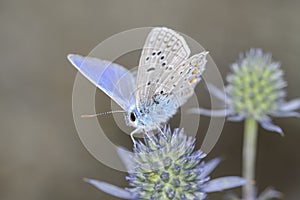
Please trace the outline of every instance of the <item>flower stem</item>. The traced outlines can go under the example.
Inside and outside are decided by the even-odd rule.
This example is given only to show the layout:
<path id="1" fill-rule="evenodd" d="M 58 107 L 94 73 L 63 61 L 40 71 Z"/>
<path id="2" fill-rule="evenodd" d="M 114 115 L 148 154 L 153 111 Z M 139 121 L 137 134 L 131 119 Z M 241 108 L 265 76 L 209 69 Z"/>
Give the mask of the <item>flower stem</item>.
<path id="1" fill-rule="evenodd" d="M 253 182 L 255 179 L 255 169 L 257 141 L 257 122 L 256 120 L 251 118 L 247 118 L 245 121 L 244 135 L 243 152 L 243 177 L 251 182 L 247 183 L 244 187 L 243 185 L 243 200 L 255 200 L 256 193 L 255 188 Z"/>

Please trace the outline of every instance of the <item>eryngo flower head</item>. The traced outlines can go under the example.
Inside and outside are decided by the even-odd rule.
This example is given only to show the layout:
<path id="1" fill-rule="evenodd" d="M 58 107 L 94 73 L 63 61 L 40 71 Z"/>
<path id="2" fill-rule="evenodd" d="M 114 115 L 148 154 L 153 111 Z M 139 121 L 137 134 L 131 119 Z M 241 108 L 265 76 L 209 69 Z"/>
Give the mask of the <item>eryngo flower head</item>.
<path id="1" fill-rule="evenodd" d="M 283 79 L 283 72 L 280 68 L 280 64 L 277 62 L 273 62 L 270 54 L 265 54 L 259 49 L 252 49 L 247 53 L 245 57 L 241 56 L 239 60 L 231 66 L 232 73 L 227 76 L 228 85 L 227 90 L 229 98 L 229 103 L 232 109 L 235 113 L 239 113 L 248 118 L 253 118 L 257 120 L 261 119 L 266 115 L 271 115 L 277 112 L 279 105 L 284 100 L 285 92 L 283 89 L 286 85 L 286 83 Z"/>
<path id="2" fill-rule="evenodd" d="M 165 127 L 162 131 L 164 135 L 159 133 L 150 140 L 146 138 L 144 143 L 138 142 L 134 149 L 134 153 L 130 154 L 122 148 L 118 149 L 120 156 L 127 167 L 129 175 L 128 177 L 130 188 L 122 189 L 104 182 L 88 179 L 87 181 L 101 190 L 115 196 L 126 199 L 150 199 L 154 200 L 175 199 L 185 200 L 192 199 L 205 199 L 207 193 L 219 191 L 243 185 L 247 183 L 245 179 L 232 176 L 219 178 L 211 180 L 209 175 L 219 163 L 220 159 L 216 158 L 206 163 L 202 159 L 207 155 L 199 150 L 194 152 L 195 144 L 195 139 L 184 134 L 184 130 L 175 129 L 172 133 L 169 127 Z"/>
<path id="3" fill-rule="evenodd" d="M 281 128 L 273 124 L 272 123 L 270 117 L 287 117 L 291 116 L 300 117 L 299 113 L 294 111 L 300 107 L 300 99 L 296 99 L 288 102 L 285 101 L 285 97 L 286 93 L 284 89 L 287 84 L 283 78 L 283 72 L 280 68 L 280 63 L 272 60 L 271 54 L 264 54 L 261 49 L 252 49 L 244 55 L 241 55 L 239 60 L 235 63 L 231 65 L 231 72 L 227 77 L 227 85 L 224 92 L 212 85 L 208 85 L 211 94 L 224 101 L 227 109 L 215 111 L 211 111 L 201 108 L 192 110 L 193 113 L 199 113 L 204 115 L 219 116 L 229 116 L 228 120 L 235 121 L 240 121 L 246 118 L 251 118 L 259 121 L 263 128 L 283 134 Z"/>

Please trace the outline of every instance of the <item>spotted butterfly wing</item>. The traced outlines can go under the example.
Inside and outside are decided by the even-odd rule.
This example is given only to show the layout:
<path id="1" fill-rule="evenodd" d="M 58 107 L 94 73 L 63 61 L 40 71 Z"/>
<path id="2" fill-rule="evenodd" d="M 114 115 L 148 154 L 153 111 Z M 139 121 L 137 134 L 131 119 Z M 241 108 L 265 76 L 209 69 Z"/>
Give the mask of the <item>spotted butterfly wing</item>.
<path id="1" fill-rule="evenodd" d="M 178 103 L 178 107 L 182 105 L 193 95 L 195 87 L 196 87 L 197 83 L 201 80 L 201 76 L 204 72 L 206 63 L 207 63 L 206 56 L 209 52 L 205 51 L 198 54 L 194 55 L 188 59 L 182 62 L 164 81 L 162 85 L 166 85 L 167 88 L 171 88 L 172 92 L 173 93 L 177 103 Z M 160 92 L 159 91 L 164 88 L 157 88 L 156 92 Z"/>
<path id="2" fill-rule="evenodd" d="M 152 29 L 147 38 L 144 46 L 142 52 L 139 64 L 137 80 L 137 84 L 136 101 L 137 105 L 141 103 L 145 103 L 155 95 L 158 87 L 162 84 L 163 80 L 178 66 L 190 56 L 190 50 L 183 37 L 174 31 L 170 29 L 162 27 L 163 28 L 156 28 Z M 164 92 L 170 92 L 166 87 Z"/>

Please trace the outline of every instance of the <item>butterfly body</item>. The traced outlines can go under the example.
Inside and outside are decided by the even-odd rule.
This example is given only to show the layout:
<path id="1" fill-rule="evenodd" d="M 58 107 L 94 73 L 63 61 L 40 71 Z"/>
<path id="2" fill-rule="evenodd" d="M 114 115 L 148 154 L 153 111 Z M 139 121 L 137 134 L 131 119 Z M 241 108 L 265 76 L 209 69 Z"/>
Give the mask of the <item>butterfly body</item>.
<path id="1" fill-rule="evenodd" d="M 142 51 L 138 68 L 137 74 L 129 71 L 120 65 L 96 58 L 85 57 L 78 55 L 69 55 L 68 58 L 73 65 L 88 79 L 95 85 L 104 92 L 119 105 L 121 106 L 125 113 L 125 119 L 128 125 L 137 128 L 130 134 L 133 140 L 133 134 L 141 131 L 147 132 L 158 128 L 169 120 L 177 112 L 178 108 L 186 102 L 192 95 L 197 84 L 201 79 L 201 75 L 205 69 L 207 52 L 205 51 L 190 57 L 190 50 L 183 37 L 171 29 L 161 27 L 157 28 L 153 28 L 147 37 Z"/>
<path id="2" fill-rule="evenodd" d="M 178 103 L 174 102 L 174 98 L 172 94 L 161 94 L 159 95 L 155 95 L 147 101 L 144 101 L 140 103 L 138 107 L 133 107 L 133 109 L 130 109 L 126 116 L 126 120 L 128 124 L 129 125 L 139 129 L 149 131 L 153 129 L 153 127 L 159 127 L 165 122 L 169 120 L 172 116 L 176 114 L 178 107 Z"/>

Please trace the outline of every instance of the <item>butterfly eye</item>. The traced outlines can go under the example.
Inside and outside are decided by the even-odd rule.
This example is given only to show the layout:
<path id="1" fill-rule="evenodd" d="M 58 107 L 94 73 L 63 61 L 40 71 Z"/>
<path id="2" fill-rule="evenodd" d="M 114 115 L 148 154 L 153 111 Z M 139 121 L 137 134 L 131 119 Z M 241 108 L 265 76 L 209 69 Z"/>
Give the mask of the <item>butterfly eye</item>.
<path id="1" fill-rule="evenodd" d="M 130 119 L 133 123 L 136 119 L 136 117 L 134 113 L 132 111 L 130 114 Z"/>

